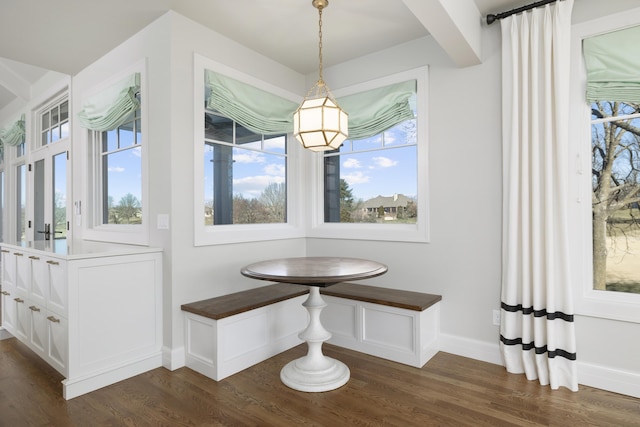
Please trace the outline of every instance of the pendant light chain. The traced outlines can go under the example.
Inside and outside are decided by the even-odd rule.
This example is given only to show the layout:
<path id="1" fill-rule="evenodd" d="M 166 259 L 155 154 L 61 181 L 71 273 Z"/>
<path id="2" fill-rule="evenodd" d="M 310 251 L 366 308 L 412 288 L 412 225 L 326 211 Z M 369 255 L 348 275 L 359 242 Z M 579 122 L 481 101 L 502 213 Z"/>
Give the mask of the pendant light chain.
<path id="1" fill-rule="evenodd" d="M 319 78 L 318 82 L 322 84 L 324 84 L 323 77 L 323 60 L 322 49 L 323 45 L 322 40 L 322 15 L 323 7 L 319 7 L 318 9 L 319 13 L 319 33 L 318 31 L 319 37 Z"/>

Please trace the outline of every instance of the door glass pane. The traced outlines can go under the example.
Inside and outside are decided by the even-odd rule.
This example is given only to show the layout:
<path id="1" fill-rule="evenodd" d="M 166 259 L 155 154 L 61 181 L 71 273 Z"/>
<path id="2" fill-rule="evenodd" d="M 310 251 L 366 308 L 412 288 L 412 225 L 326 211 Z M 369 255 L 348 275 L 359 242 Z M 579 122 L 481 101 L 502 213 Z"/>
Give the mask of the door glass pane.
<path id="1" fill-rule="evenodd" d="M 4 185 L 4 171 L 0 171 L 0 241 L 4 241 L 3 223 L 4 213 L 5 198 Z"/>
<path id="2" fill-rule="evenodd" d="M 53 223 L 51 230 L 54 239 L 63 239 L 67 237 L 67 220 L 66 216 L 67 190 L 67 165 L 66 152 L 53 156 L 53 183 L 52 187 L 53 191 L 53 205 L 52 209 L 53 213 Z"/>
<path id="3" fill-rule="evenodd" d="M 17 180 L 16 187 L 17 225 L 16 229 L 17 231 L 16 238 L 19 243 L 25 239 L 25 224 L 26 202 L 26 169 L 25 165 L 19 165 L 16 172 Z"/>
<path id="4" fill-rule="evenodd" d="M 48 238 L 47 231 L 45 227 L 45 162 L 44 159 L 34 162 L 34 232 L 34 240 L 44 240 Z"/>

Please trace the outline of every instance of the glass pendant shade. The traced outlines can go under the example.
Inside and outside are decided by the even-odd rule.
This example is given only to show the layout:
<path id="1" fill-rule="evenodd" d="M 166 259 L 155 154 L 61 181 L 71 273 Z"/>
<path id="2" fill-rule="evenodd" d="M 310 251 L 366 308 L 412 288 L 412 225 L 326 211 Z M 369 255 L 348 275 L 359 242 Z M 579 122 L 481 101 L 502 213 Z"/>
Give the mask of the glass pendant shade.
<path id="1" fill-rule="evenodd" d="M 314 151 L 325 151 L 338 149 L 342 143 L 348 136 L 348 115 L 337 104 L 331 97 L 326 96 L 322 98 L 317 98 L 305 99 L 295 113 L 293 119 L 294 131 L 294 135 L 303 146 L 305 148 Z"/>
<path id="2" fill-rule="evenodd" d="M 328 6 L 328 0 L 312 0 L 312 5 L 318 9 L 319 17 L 319 78 L 315 85 L 311 88 L 304 100 L 293 115 L 294 135 L 304 148 L 314 151 L 326 151 L 338 149 L 348 136 L 348 114 L 339 107 L 323 80 L 322 73 L 323 69 L 322 58 L 322 10 Z"/>

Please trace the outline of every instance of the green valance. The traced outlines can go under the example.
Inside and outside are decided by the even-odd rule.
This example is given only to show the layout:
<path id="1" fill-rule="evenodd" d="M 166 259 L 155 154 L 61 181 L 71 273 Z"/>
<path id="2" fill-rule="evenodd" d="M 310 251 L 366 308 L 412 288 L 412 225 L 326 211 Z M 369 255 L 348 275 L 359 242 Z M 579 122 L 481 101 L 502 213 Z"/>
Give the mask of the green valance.
<path id="1" fill-rule="evenodd" d="M 600 101 L 617 101 L 631 103 L 640 103 L 640 26 L 637 26 L 605 34 L 588 38 L 583 41 L 583 49 L 587 74 L 587 88 L 586 97 L 589 102 Z"/>
<path id="2" fill-rule="evenodd" d="M 216 110 L 255 133 L 267 135 L 291 133 L 293 129 L 293 114 L 298 106 L 293 102 L 250 85 L 209 70 L 205 70 L 205 80 L 209 94 L 207 101 L 207 107 Z"/>
<path id="3" fill-rule="evenodd" d="M 19 119 L 7 128 L 0 130 L 0 141 L 2 145 L 18 146 L 24 141 L 25 133 L 25 118 L 24 113 Z"/>
<path id="4" fill-rule="evenodd" d="M 253 132 L 267 135 L 293 132 L 293 115 L 298 105 L 281 97 L 209 70 L 205 70 L 205 78 L 208 95 L 206 102 L 208 108 L 215 109 Z M 374 136 L 406 120 L 415 117 L 408 100 L 416 91 L 416 80 L 411 80 L 335 99 L 341 108 L 349 114 L 349 139 L 360 139 Z"/>
<path id="5" fill-rule="evenodd" d="M 83 103 L 82 108 L 78 116 L 80 124 L 85 128 L 97 131 L 106 131 L 116 129 L 126 121 L 130 114 L 136 110 L 139 106 L 139 102 L 136 95 L 140 88 L 140 73 L 134 73 L 94 95 L 89 98 Z"/>
<path id="6" fill-rule="evenodd" d="M 417 84 L 415 80 L 411 80 L 362 92 L 336 99 L 341 108 L 349 114 L 349 139 L 361 139 L 370 137 L 378 134 L 408 119 L 415 118 L 409 102 L 410 97 L 416 93 Z"/>

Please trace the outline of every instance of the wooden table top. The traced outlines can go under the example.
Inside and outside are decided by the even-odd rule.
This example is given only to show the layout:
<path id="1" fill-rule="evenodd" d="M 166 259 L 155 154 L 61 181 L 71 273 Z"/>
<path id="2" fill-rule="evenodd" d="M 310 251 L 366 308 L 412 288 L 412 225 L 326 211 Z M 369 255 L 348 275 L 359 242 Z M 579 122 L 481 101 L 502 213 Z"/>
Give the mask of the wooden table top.
<path id="1" fill-rule="evenodd" d="M 324 287 L 346 281 L 365 279 L 378 276 L 387 272 L 387 266 L 378 262 L 364 259 L 337 257 L 298 257 L 267 260 L 247 265 L 241 269 L 241 274 L 251 278 L 286 283 Z"/>

